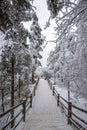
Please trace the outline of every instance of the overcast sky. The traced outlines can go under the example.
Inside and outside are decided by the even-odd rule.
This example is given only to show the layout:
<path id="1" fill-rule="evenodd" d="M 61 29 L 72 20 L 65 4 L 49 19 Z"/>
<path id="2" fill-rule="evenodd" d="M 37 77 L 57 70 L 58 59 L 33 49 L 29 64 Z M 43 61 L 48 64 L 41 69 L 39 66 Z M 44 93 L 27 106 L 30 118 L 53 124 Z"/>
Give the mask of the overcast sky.
<path id="1" fill-rule="evenodd" d="M 41 32 L 46 36 L 47 40 L 53 40 L 54 39 L 53 30 L 53 26 L 51 26 L 55 24 L 54 23 L 53 21 L 51 22 L 52 24 L 48 29 L 44 30 L 45 25 L 47 20 L 49 19 L 50 13 L 47 8 L 46 0 L 34 0 L 34 4 L 37 8 L 37 12 L 36 10 L 37 14 L 37 15 L 39 19 L 39 23 L 43 31 Z M 55 43 L 51 43 L 53 42 L 50 43 L 49 42 L 42 53 L 43 59 L 42 57 L 41 62 L 43 66 L 46 66 L 47 60 L 47 58 L 51 50 L 54 49 Z"/>
<path id="2" fill-rule="evenodd" d="M 44 25 L 47 20 L 48 19 L 50 15 L 48 9 L 47 11 L 47 7 L 46 0 L 34 0 L 34 5 L 38 8 L 36 10 L 38 18 L 39 18 L 39 23 L 42 28 L 44 28 Z"/>
<path id="3" fill-rule="evenodd" d="M 52 24 L 48 29 L 44 30 L 45 25 L 48 19 L 49 19 L 50 13 L 47 8 L 46 0 L 34 0 L 34 5 L 35 5 L 37 9 L 36 8 L 37 15 L 39 19 L 39 21 L 38 21 L 40 26 L 42 30 L 43 35 L 45 35 L 47 40 L 47 41 L 52 40 L 54 39 L 53 30 L 54 23 L 55 22 L 51 21 Z M 47 58 L 51 50 L 54 49 L 55 43 L 51 43 L 53 42 L 49 43 L 48 43 L 46 47 L 44 49 L 42 53 L 41 53 L 43 57 L 41 60 L 42 65 L 43 67 L 46 66 L 47 60 Z M 27 24 L 26 22 L 25 26 L 29 31 L 30 26 L 28 22 Z"/>

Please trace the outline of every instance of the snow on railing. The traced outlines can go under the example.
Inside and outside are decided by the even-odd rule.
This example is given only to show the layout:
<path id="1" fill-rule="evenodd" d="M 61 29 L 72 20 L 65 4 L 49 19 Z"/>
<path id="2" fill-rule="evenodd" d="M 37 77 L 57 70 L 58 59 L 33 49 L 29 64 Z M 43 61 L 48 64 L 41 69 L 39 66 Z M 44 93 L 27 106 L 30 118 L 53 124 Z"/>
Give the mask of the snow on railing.
<path id="1" fill-rule="evenodd" d="M 17 105 L 2 113 L 0 113 L 0 119 L 1 119 L 9 113 L 10 113 L 15 110 L 19 107 L 19 111 L 14 117 L 9 120 L 7 124 L 3 124 L 5 125 L 3 126 L 2 127 L 0 130 L 5 130 L 9 125 L 9 129 L 11 126 L 11 130 L 15 130 L 16 128 L 21 122 L 23 120 L 24 123 L 26 118 L 26 113 L 32 106 L 32 102 L 34 95 L 35 97 L 35 92 L 37 88 L 37 86 L 39 79 L 36 81 L 36 83 L 31 94 L 30 95 L 28 100 L 26 101 L 24 98 L 23 102 Z M 17 120 L 19 121 L 16 121 L 16 120 L 21 114 L 21 118 Z M 16 122 L 18 123 L 15 123 Z"/>
<path id="2" fill-rule="evenodd" d="M 86 120 L 82 118 L 81 114 L 80 115 L 79 117 L 78 114 L 79 113 L 82 113 L 87 114 L 87 110 L 85 110 L 72 104 L 72 102 L 68 101 L 64 98 L 61 96 L 60 95 L 57 90 L 56 90 L 54 86 L 53 87 L 50 81 L 50 80 L 48 80 L 49 85 L 51 90 L 52 90 L 53 94 L 56 98 L 57 102 L 57 106 L 61 106 L 62 110 L 62 113 L 63 111 L 67 118 L 67 123 L 71 125 L 72 125 L 79 130 L 87 130 L 87 121 Z"/>
<path id="3" fill-rule="evenodd" d="M 48 82 L 50 86 L 51 90 L 52 88 L 53 94 L 56 98 L 57 102 L 57 106 L 61 106 L 62 110 L 66 116 L 67 118 L 67 123 L 74 126 L 75 127 L 79 130 L 87 130 L 87 121 L 86 121 L 77 115 L 73 109 L 74 109 L 78 110 L 78 114 L 80 112 L 87 114 L 87 110 L 85 110 L 76 106 L 71 103 L 73 102 L 68 101 L 61 96 L 60 95 L 56 89 L 54 88 L 56 87 L 51 87 L 53 86 L 49 83 L 51 82 Z"/>

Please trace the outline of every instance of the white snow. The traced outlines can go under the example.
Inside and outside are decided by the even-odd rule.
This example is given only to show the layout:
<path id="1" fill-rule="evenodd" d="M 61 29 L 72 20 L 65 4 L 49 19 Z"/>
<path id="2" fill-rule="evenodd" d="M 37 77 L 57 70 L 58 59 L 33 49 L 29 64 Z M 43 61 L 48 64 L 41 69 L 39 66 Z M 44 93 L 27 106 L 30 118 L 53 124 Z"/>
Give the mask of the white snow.
<path id="1" fill-rule="evenodd" d="M 57 107 L 57 104 L 55 99 L 52 95 L 52 91 L 51 91 L 49 86 L 46 80 L 42 79 L 40 79 L 38 86 L 38 88 L 36 92 L 36 96 L 34 98 L 33 102 L 33 106 L 30 112 L 30 114 L 26 121 L 24 128 L 21 130 L 72 130 L 72 129 L 68 124 L 67 126 L 67 122 L 64 118 L 61 112 L 60 111 L 59 107 Z"/>
<path id="2" fill-rule="evenodd" d="M 74 96 L 77 94 L 74 92 L 70 91 L 70 98 L 73 104 L 83 109 L 87 110 L 87 100 L 84 98 L 80 96 L 76 96 L 78 97 Z M 60 95 L 67 100 L 68 100 L 68 90 L 65 86 L 64 88 L 64 84 L 59 82 L 57 85 L 54 85 L 55 88 Z"/>
<path id="3" fill-rule="evenodd" d="M 87 100 L 85 98 L 78 96 L 76 97 L 74 92 L 71 91 L 70 94 L 70 100 L 72 103 L 74 105 L 85 110 L 87 110 Z M 58 84 L 54 86 L 57 91 L 62 97 L 68 101 L 68 91 L 66 87 L 64 87 L 64 84 L 60 82 Z M 72 108 L 72 111 L 81 118 L 86 121 L 87 121 L 87 114 L 84 113 L 76 109 Z M 82 124 L 86 129 L 87 126 L 83 124 Z M 81 122 L 77 120 L 80 124 L 81 124 Z M 65 103 L 65 105 L 66 105 L 66 104 Z"/>

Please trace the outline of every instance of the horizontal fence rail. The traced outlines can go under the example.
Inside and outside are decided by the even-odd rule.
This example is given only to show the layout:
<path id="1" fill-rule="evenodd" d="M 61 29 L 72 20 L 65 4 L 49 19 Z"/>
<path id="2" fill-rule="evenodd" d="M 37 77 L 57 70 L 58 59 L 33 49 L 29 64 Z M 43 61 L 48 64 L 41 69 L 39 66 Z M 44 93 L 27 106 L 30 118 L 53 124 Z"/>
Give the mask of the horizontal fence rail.
<path id="1" fill-rule="evenodd" d="M 71 103 L 73 102 L 68 101 L 61 96 L 60 95 L 56 89 L 54 88 L 56 87 L 52 87 L 52 85 L 48 79 L 48 81 L 49 85 L 51 90 L 52 90 L 52 92 L 55 97 L 57 101 L 57 106 L 61 106 L 62 109 L 64 113 L 67 118 L 67 123 L 74 126 L 77 130 L 87 130 L 87 120 L 86 122 L 83 118 L 82 120 L 82 117 L 80 117 L 75 113 L 74 109 L 77 109 L 75 110 L 79 112 L 77 113 L 81 112 L 85 114 L 87 114 L 87 110 L 85 110 L 76 106 Z"/>
<path id="2" fill-rule="evenodd" d="M 32 102 L 34 95 L 35 97 L 35 92 L 37 88 L 37 85 L 39 80 L 38 78 L 32 92 L 31 93 L 28 100 L 27 101 L 25 100 L 21 101 L 23 102 L 15 106 L 4 112 L 0 114 L 0 119 L 1 119 L 9 113 L 10 113 L 18 108 L 19 108 L 19 112 L 12 118 L 8 121 L 8 123 L 3 126 L 2 127 L 0 130 L 5 130 L 8 126 L 12 127 L 10 126 L 12 122 L 15 122 L 17 118 L 21 115 L 21 118 L 16 122 L 18 123 L 14 123 L 14 125 L 11 129 L 11 130 L 15 130 L 17 126 L 21 123 L 21 121 L 25 122 L 26 117 L 26 113 L 31 107 L 32 109 Z"/>
<path id="3" fill-rule="evenodd" d="M 10 119 L 10 121 L 6 124 L 4 124 L 6 125 L 1 128 L 1 130 L 3 130 L 7 128 L 12 122 L 16 120 L 19 115 L 22 114 L 22 118 L 21 121 L 23 119 L 24 122 L 25 118 L 24 120 L 25 116 L 25 113 L 24 113 L 26 102 L 26 100 L 23 101 L 23 102 L 18 105 L 11 108 L 5 112 L 4 112 L 0 114 L 0 118 L 1 118 L 9 113 L 10 113 L 14 110 L 21 106 L 22 106 L 24 107 L 20 109 L 20 113 L 19 111 L 18 113 L 15 117 L 14 115 L 14 118 Z"/>
<path id="4" fill-rule="evenodd" d="M 53 96 L 54 94 L 57 100 L 57 104 L 58 106 L 61 105 L 61 106 L 63 110 L 63 111 L 67 117 L 67 123 L 72 125 L 72 124 L 79 130 L 87 130 L 87 121 L 86 121 L 80 117 L 74 112 L 73 113 L 73 109 L 74 109 L 78 110 L 78 114 L 80 112 L 86 113 L 84 114 L 87 114 L 87 111 L 78 107 L 74 105 L 72 105 L 72 102 L 69 102 L 61 96 L 59 95 L 57 91 L 53 88 Z"/>

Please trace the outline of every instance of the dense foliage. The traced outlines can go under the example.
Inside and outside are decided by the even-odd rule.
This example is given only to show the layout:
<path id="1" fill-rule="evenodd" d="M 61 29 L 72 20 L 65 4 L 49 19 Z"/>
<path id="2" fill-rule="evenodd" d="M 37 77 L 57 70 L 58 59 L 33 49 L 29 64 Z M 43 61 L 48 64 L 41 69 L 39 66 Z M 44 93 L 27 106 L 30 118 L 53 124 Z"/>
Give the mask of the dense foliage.
<path id="1" fill-rule="evenodd" d="M 56 44 L 57 44 L 54 51 L 51 52 L 49 57 L 48 59 L 48 63 L 49 69 L 51 72 L 51 74 L 57 84 L 59 78 L 60 79 L 66 82 L 70 81 L 71 89 L 72 89 L 76 92 L 77 96 L 78 94 L 83 95 L 86 97 L 87 97 L 87 75 L 87 56 L 86 58 L 87 52 L 87 12 L 87 1 L 85 0 L 79 0 L 81 1 L 75 0 L 62 0 L 62 1 L 60 0 L 60 2 L 63 2 L 63 6 L 59 10 L 57 6 L 57 13 L 54 13 L 53 10 L 54 6 L 51 5 L 50 9 L 51 13 L 51 16 L 55 17 L 55 21 L 57 26 L 55 29 L 57 38 L 56 40 Z M 55 0 L 50 0 L 51 4 L 54 4 Z M 57 1 L 56 1 L 58 5 L 59 1 Z M 49 6 L 49 1 L 48 3 L 48 8 Z"/>
<path id="2" fill-rule="evenodd" d="M 34 79 L 35 71 L 41 64 L 39 60 L 39 59 L 43 57 L 40 55 L 40 51 L 42 51 L 42 49 L 41 47 L 43 43 L 43 39 L 41 31 L 42 31 L 38 23 L 38 19 L 33 5 L 33 0 L 1 0 L 0 3 L 0 97 L 2 100 L 2 102 L 1 103 L 5 105 L 3 106 L 1 106 L 0 110 L 3 110 L 3 112 L 6 108 L 7 110 L 6 105 L 9 107 L 11 106 L 11 100 L 13 100 L 11 96 L 12 92 L 12 87 L 14 86 L 14 105 L 21 101 L 25 98 L 28 98 L 30 91 L 29 84 L 31 84 L 35 82 Z M 30 32 L 26 29 L 24 28 L 23 23 L 25 22 L 29 22 L 31 23 Z M 14 64 L 13 69 L 12 67 L 12 59 L 14 63 Z M 27 39 L 29 39 L 29 43 L 27 43 Z M 12 68 L 13 70 L 13 74 L 12 72 Z M 14 78 L 14 79 L 11 78 L 15 77 Z M 15 80 L 14 81 L 14 82 L 11 81 Z M 14 75 L 13 77 L 11 76 Z"/>

